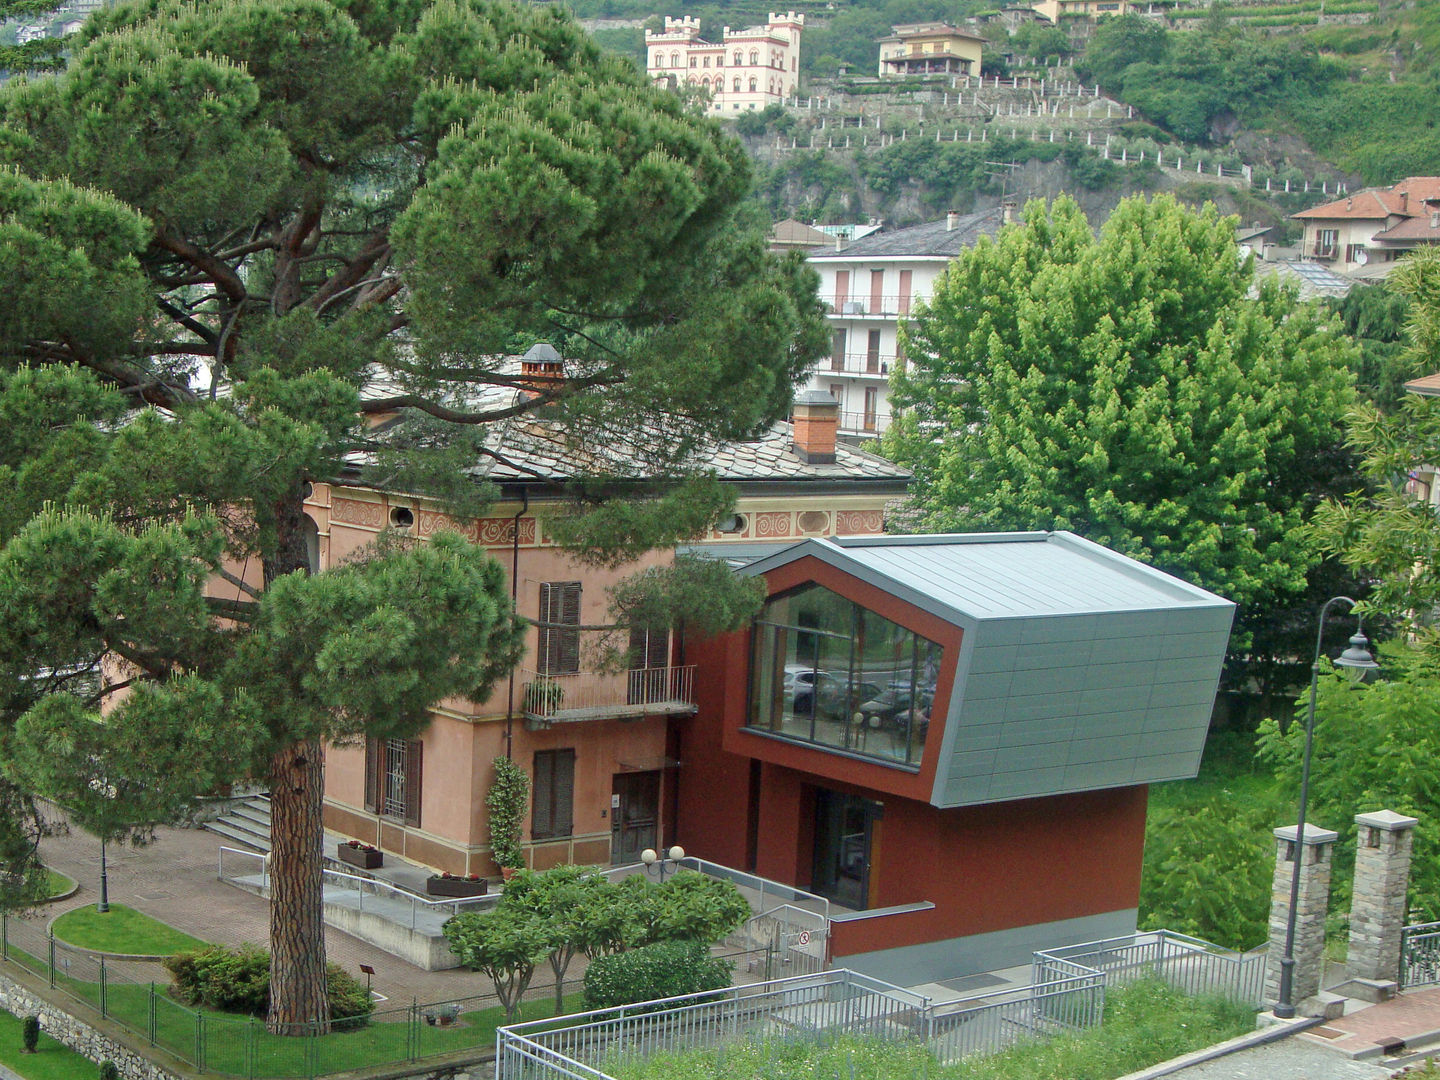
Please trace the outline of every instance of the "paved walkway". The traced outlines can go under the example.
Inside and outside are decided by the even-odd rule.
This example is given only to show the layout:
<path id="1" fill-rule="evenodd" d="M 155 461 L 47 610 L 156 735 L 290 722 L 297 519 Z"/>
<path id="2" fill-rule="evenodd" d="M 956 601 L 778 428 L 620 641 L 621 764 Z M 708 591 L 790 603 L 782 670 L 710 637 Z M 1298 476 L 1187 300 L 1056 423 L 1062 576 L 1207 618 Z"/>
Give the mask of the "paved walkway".
<path id="1" fill-rule="evenodd" d="M 159 829 L 153 843 L 143 847 L 107 846 L 109 895 L 112 902 L 125 904 L 205 941 L 234 945 L 244 942 L 267 943 L 269 936 L 269 902 L 217 880 L 219 848 L 229 844 L 217 835 L 201 829 Z M 424 1003 L 492 993 L 494 984 L 481 975 L 461 969 L 427 972 L 332 927 L 325 928 L 327 957 L 361 978 L 359 964 L 374 967 L 373 989 L 396 1004 Z M 43 840 L 42 855 L 46 864 L 80 882 L 80 891 L 69 900 L 40 908 L 36 917 L 47 921 L 69 909 L 97 902 L 100 853 L 98 842 L 81 830 Z M 169 981 L 158 965 L 135 964 L 133 976 L 141 980 Z M 548 966 L 540 968 L 528 996 L 541 996 L 547 985 Z M 577 963 L 567 975 L 575 979 L 583 969 Z"/>
<path id="2" fill-rule="evenodd" d="M 1329 1048 L 1307 1041 L 1308 1036 L 1301 1035 L 1246 1050 L 1169 1074 L 1179 1080 L 1389 1080 L 1392 1069 L 1371 1063 L 1351 1060 Z"/>

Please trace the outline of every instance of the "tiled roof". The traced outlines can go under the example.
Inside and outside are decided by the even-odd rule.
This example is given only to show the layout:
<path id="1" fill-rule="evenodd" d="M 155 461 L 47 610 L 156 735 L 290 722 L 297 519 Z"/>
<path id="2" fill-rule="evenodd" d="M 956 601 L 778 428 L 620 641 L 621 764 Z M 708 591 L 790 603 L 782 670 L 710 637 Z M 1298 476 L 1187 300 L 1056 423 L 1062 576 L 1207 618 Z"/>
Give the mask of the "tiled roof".
<path id="1" fill-rule="evenodd" d="M 1433 214 L 1428 213 L 1407 218 L 1396 225 L 1375 235 L 1374 240 L 1389 242 L 1421 242 L 1440 243 L 1440 223 Z"/>
<path id="2" fill-rule="evenodd" d="M 785 219 L 774 226 L 771 232 L 771 241 L 789 246 L 807 245 L 818 246 L 832 245 L 834 241 L 830 235 L 814 227 L 794 219 Z"/>
<path id="3" fill-rule="evenodd" d="M 575 445 L 565 430 L 537 418 L 527 417 L 494 427 L 486 446 L 500 458 L 477 469 L 477 474 L 496 482 L 519 482 L 529 480 L 563 481 L 579 475 L 599 474 L 645 479 L 646 449 L 615 439 L 603 445 Z M 774 481 L 878 481 L 902 485 L 911 477 L 908 471 L 876 455 L 843 443 L 837 444 L 834 464 L 805 463 L 793 452 L 791 424 L 777 423 L 754 441 L 717 443 L 694 453 L 691 465 L 714 471 L 720 479 L 733 482 Z"/>
<path id="4" fill-rule="evenodd" d="M 1440 199 L 1440 177 L 1409 177 L 1388 188 L 1375 188 L 1365 189 L 1345 198 L 1300 212 L 1291 216 L 1298 219 L 1382 220 L 1392 215 L 1417 215 L 1426 213 L 1425 200 Z"/>
<path id="5" fill-rule="evenodd" d="M 811 260 L 832 259 L 851 261 L 859 259 L 912 256 L 929 256 L 948 259 L 973 246 L 981 237 L 997 235 L 1004 222 L 1004 209 L 998 207 L 986 211 L 958 216 L 954 229 L 948 228 L 948 218 L 894 231 L 880 231 L 855 241 L 841 251 L 833 253 L 811 254 Z"/>
<path id="6" fill-rule="evenodd" d="M 1422 396 L 1433 397 L 1440 396 L 1440 373 L 1435 373 L 1412 380 L 1404 384 L 1404 390 Z"/>

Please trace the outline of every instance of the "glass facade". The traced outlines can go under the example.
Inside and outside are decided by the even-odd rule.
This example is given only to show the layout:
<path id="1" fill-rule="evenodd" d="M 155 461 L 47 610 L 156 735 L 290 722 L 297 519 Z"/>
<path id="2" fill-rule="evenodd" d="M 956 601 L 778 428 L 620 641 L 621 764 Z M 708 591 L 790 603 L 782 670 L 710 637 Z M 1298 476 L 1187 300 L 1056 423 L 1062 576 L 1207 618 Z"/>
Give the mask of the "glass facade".
<path id="1" fill-rule="evenodd" d="M 772 734 L 909 766 L 920 765 L 942 655 L 940 646 L 820 585 L 810 584 L 770 599 L 754 627 L 748 726 Z"/>

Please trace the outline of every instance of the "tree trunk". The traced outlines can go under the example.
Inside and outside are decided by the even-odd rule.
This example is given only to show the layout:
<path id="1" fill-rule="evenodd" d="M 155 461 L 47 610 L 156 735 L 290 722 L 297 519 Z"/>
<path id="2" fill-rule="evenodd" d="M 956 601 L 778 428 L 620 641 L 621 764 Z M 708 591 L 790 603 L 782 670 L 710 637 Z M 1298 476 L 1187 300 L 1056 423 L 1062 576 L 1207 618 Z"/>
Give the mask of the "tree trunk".
<path id="1" fill-rule="evenodd" d="M 296 741 L 277 750 L 270 762 L 272 856 L 270 872 L 271 894 L 270 944 L 272 953 L 268 1031 L 284 1036 L 328 1031 L 330 1019 L 326 983 L 322 880 L 323 858 L 323 742 L 317 739 Z M 266 588 L 277 576 L 310 570 L 303 529 L 305 489 L 298 487 L 274 507 L 278 539 L 275 556 L 262 564 Z"/>
<path id="2" fill-rule="evenodd" d="M 318 740 L 295 743 L 282 749 L 272 758 L 270 779 L 272 833 L 270 942 L 272 953 L 268 1031 L 283 1036 L 327 1031 L 329 1024 L 323 918 L 322 865 L 323 746 Z"/>

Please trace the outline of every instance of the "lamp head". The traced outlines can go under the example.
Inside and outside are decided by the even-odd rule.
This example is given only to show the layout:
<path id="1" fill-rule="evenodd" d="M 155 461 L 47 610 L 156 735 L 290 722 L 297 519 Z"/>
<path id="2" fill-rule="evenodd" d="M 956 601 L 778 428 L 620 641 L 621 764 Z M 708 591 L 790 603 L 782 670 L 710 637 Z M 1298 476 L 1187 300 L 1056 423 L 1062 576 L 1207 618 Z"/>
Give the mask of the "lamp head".
<path id="1" fill-rule="evenodd" d="M 682 846 L 676 845 L 670 848 L 667 854 L 669 859 L 674 862 L 678 862 L 685 857 L 685 852 Z"/>
<path id="2" fill-rule="evenodd" d="M 646 848 L 641 852 L 640 857 L 641 861 L 645 866 L 649 867 L 654 865 L 658 858 L 657 852 L 651 848 Z"/>
<path id="3" fill-rule="evenodd" d="M 1380 666 L 1375 660 L 1369 649 L 1369 641 L 1358 628 L 1356 634 L 1350 638 L 1349 646 L 1334 662 L 1337 667 L 1344 669 L 1349 676 L 1356 681 L 1363 681 L 1378 671 Z"/>

